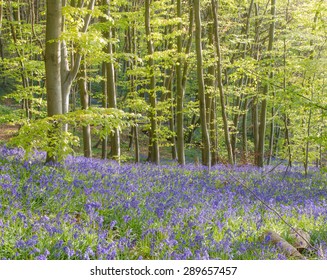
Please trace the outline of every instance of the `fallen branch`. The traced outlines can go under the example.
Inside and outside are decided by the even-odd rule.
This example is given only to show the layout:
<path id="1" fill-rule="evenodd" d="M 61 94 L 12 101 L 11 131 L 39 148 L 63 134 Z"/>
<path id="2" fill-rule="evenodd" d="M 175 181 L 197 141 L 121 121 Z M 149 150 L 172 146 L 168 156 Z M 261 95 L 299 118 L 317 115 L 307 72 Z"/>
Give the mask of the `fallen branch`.
<path id="1" fill-rule="evenodd" d="M 229 175 L 236 181 L 245 189 L 253 195 L 255 199 L 256 199 L 262 203 L 265 207 L 271 211 L 282 221 L 295 233 L 300 237 L 302 241 L 306 242 L 309 248 L 313 249 L 314 251 L 318 251 L 318 249 L 313 246 L 308 239 L 304 236 L 295 228 L 283 218 L 281 214 L 276 210 L 272 207 L 270 206 L 264 201 L 254 192 L 243 182 L 237 178 L 229 171 L 228 170 Z"/>
<path id="2" fill-rule="evenodd" d="M 298 250 L 285 240 L 279 235 L 275 232 L 271 230 L 269 230 L 264 233 L 264 238 L 278 247 L 286 254 L 286 256 L 304 260 L 306 259 Z"/>

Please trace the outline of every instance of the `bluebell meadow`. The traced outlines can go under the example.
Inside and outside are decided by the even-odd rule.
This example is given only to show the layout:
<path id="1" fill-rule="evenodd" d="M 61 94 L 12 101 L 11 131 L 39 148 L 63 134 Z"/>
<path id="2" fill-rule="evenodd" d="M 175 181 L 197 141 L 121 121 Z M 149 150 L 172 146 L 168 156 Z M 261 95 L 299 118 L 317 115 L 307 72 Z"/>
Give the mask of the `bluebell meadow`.
<path id="1" fill-rule="evenodd" d="M 312 169 L 308 177 L 303 176 L 300 166 L 288 169 L 284 166 L 259 168 L 251 166 L 228 167 L 221 165 L 214 166 L 209 173 L 205 167 L 166 165 L 160 167 L 149 164 L 127 164 L 119 165 L 115 162 L 81 157 L 68 157 L 64 164 L 44 164 L 45 153 L 37 152 L 28 160 L 24 160 L 24 150 L 0 147 L 0 259 L 78 259 L 116 260 L 129 259 L 174 259 L 286 259 L 285 255 L 261 236 L 266 229 L 274 230 L 287 239 L 289 228 L 239 183 L 241 181 L 266 203 L 278 211 L 289 223 L 310 233 L 312 244 L 320 248 L 320 253 L 308 256 L 314 259 L 325 259 L 327 255 L 327 175 Z"/>

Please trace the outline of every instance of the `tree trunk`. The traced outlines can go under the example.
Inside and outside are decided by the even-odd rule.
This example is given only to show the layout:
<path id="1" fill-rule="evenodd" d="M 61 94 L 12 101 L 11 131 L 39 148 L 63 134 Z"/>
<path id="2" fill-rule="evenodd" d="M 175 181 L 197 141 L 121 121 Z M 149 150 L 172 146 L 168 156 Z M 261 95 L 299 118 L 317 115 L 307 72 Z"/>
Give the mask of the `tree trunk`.
<path id="1" fill-rule="evenodd" d="M 269 145 L 269 150 L 267 162 L 267 165 L 270 165 L 271 163 L 272 158 L 273 154 L 274 144 L 275 128 L 275 124 L 274 120 L 275 110 L 274 105 L 272 105 L 271 112 L 271 116 L 272 118 L 270 126 L 270 130 Z M 273 95 L 275 99 L 275 91 Z"/>
<path id="2" fill-rule="evenodd" d="M 102 91 L 103 97 L 102 104 L 103 108 L 108 108 L 107 88 L 107 71 L 106 64 L 104 61 L 102 64 L 102 75 L 103 79 L 102 84 Z M 101 142 L 102 142 L 101 157 L 103 159 L 107 159 L 108 149 L 108 137 L 109 136 L 105 135 Z"/>
<path id="3" fill-rule="evenodd" d="M 216 102 L 217 98 L 216 97 L 217 85 L 215 77 L 215 66 L 216 65 L 212 64 L 208 66 L 207 72 L 207 76 L 205 80 L 205 85 L 209 94 L 207 94 L 206 105 L 207 115 L 206 115 L 209 125 L 209 131 L 211 150 L 211 165 L 216 165 L 218 160 L 218 141 L 217 137 L 218 131 L 217 132 L 216 112 L 217 108 L 216 107 Z M 214 35 L 212 23 L 208 27 L 208 43 L 210 46 L 214 45 L 214 38 L 213 40 Z M 210 59 L 215 59 L 215 55 L 213 52 Z M 209 12 L 210 15 L 210 9 Z"/>
<path id="4" fill-rule="evenodd" d="M 214 32 L 215 44 L 217 56 L 217 82 L 220 95 L 220 100 L 221 106 L 222 116 L 224 127 L 224 129 L 225 143 L 228 155 L 228 159 L 229 163 L 233 165 L 234 164 L 230 136 L 227 116 L 225 104 L 225 98 L 223 86 L 222 81 L 222 72 L 221 57 L 220 42 L 218 24 L 217 7 L 216 0 L 212 0 L 213 19 L 214 23 Z"/>
<path id="5" fill-rule="evenodd" d="M 62 13 L 62 4 L 61 0 L 47 0 L 47 11 L 46 34 L 45 64 L 46 76 L 47 106 L 48 116 L 54 116 L 52 115 L 62 114 L 61 74 L 60 70 L 61 64 L 60 41 L 62 18 L 61 11 Z"/>
<path id="6" fill-rule="evenodd" d="M 264 146 L 265 144 L 266 126 L 267 104 L 267 99 L 266 97 L 269 91 L 269 87 L 268 83 L 273 77 L 273 73 L 270 69 L 268 77 L 268 80 L 264 87 L 263 93 L 264 97 L 261 104 L 260 120 L 259 131 L 258 156 L 258 166 L 263 168 L 265 156 L 265 150 Z M 275 26 L 276 2 L 276 0 L 271 0 L 271 20 L 269 32 L 268 54 L 267 58 L 271 60 L 271 52 L 273 49 L 274 36 Z"/>
<path id="7" fill-rule="evenodd" d="M 198 95 L 200 106 L 200 121 L 203 144 L 202 155 L 203 163 L 206 167 L 207 165 L 210 170 L 211 164 L 210 141 L 207 124 L 206 113 L 206 96 L 204 84 L 203 68 L 202 47 L 202 41 L 201 43 L 202 34 L 201 30 L 202 26 L 201 21 L 201 17 L 200 0 L 194 0 L 194 6 L 195 26 L 195 30 L 197 66 L 198 91 Z"/>
<path id="8" fill-rule="evenodd" d="M 82 108 L 83 110 L 87 110 L 89 107 L 89 96 L 87 86 L 87 79 L 85 61 L 82 65 L 79 77 L 78 83 L 80 91 L 80 97 Z M 88 158 L 92 157 L 92 153 L 91 134 L 91 129 L 90 125 L 87 125 L 82 127 L 83 133 L 83 146 L 84 156 Z"/>
<path id="9" fill-rule="evenodd" d="M 19 63 L 21 68 L 20 71 L 21 71 L 22 85 L 24 89 L 28 88 L 29 86 L 29 79 L 27 75 L 26 74 L 26 70 L 24 61 L 25 51 L 18 48 L 17 45 L 19 44 L 18 40 L 23 39 L 21 23 L 22 23 L 21 15 L 21 11 L 20 7 L 16 7 L 15 11 L 13 7 L 10 2 L 11 1 L 7 1 L 7 16 L 9 23 L 10 21 L 11 33 L 13 41 L 16 46 L 16 54 L 19 59 Z M 31 102 L 32 101 L 27 98 L 22 98 L 21 108 L 25 111 L 25 115 L 27 119 L 31 119 Z M 15 20 L 19 24 L 14 24 Z"/>
<path id="10" fill-rule="evenodd" d="M 308 173 L 309 161 L 309 147 L 310 143 L 309 141 L 311 129 L 311 122 L 312 114 L 312 110 L 310 107 L 309 114 L 307 124 L 307 139 L 305 145 L 305 151 L 304 149 L 305 154 L 304 165 L 305 175 L 307 178 Z M 312 100 L 313 95 L 313 91 L 312 93 L 311 100 Z"/>
<path id="11" fill-rule="evenodd" d="M 235 164 L 237 159 L 236 153 L 237 149 L 237 141 L 239 130 L 238 128 L 240 116 L 240 111 L 245 101 L 243 101 L 244 97 L 246 99 L 243 94 L 241 96 L 237 95 L 236 100 L 233 106 L 239 110 L 235 114 L 233 120 L 234 131 L 231 137 L 231 144 L 232 146 L 233 160 Z M 254 4 L 254 0 L 251 0 L 248 10 L 246 18 L 246 22 L 244 30 L 244 34 L 246 38 L 247 39 L 248 39 L 250 27 L 250 22 L 253 4 Z M 241 57 L 245 60 L 246 57 L 247 43 L 239 44 L 239 48 L 241 52 Z M 244 75 L 240 78 L 239 83 L 239 87 L 241 88 L 246 85 L 246 76 Z M 244 133 L 242 133 L 242 136 L 244 140 Z M 243 141 L 243 147 L 245 146 Z M 243 155 L 244 157 L 244 153 L 243 151 Z M 243 124 L 244 126 L 244 121 Z"/>
<path id="12" fill-rule="evenodd" d="M 107 64 L 107 85 L 108 107 L 110 108 L 117 108 L 117 92 L 115 79 L 114 56 L 113 58 L 114 53 L 113 44 L 112 45 L 113 32 L 112 27 L 109 27 L 108 34 L 107 32 L 108 37 L 108 41 L 107 52 L 109 56 L 110 60 Z M 120 160 L 120 134 L 118 129 L 116 128 L 112 134 L 111 137 L 111 157 L 119 162 Z M 108 7 L 108 16 L 110 16 L 110 0 L 107 1 Z"/>
<path id="13" fill-rule="evenodd" d="M 171 101 L 170 104 L 170 115 L 168 120 L 169 124 L 170 131 L 174 132 L 175 130 L 175 112 L 174 108 L 175 108 L 174 104 L 174 100 L 172 94 L 172 89 L 170 88 L 168 92 L 168 99 L 172 100 Z M 172 160 L 178 160 L 177 149 L 177 141 L 175 135 L 172 135 L 171 138 L 171 148 Z M 171 85 L 170 86 L 171 88 Z"/>
<path id="14" fill-rule="evenodd" d="M 46 14 L 47 18 L 46 25 L 46 38 L 45 61 L 46 80 L 47 102 L 47 110 L 48 116 L 62 114 L 62 103 L 61 80 L 61 75 L 60 71 L 61 67 L 60 37 L 61 33 L 62 14 L 62 4 L 61 0 L 47 0 L 47 7 Z M 46 161 L 51 162 L 56 161 L 56 158 L 48 153 Z M 60 129 L 54 123 L 54 130 Z M 53 132 L 49 132 L 49 138 L 53 137 L 52 136 Z"/>
<path id="15" fill-rule="evenodd" d="M 150 0 L 145 0 L 145 27 L 147 39 L 147 46 L 149 58 L 148 63 L 150 69 L 150 73 L 149 78 L 150 76 L 149 95 L 151 108 L 150 113 L 151 131 L 150 135 L 151 157 L 150 161 L 158 165 L 160 164 L 159 141 L 157 133 L 158 132 L 157 117 L 157 108 L 156 85 L 156 81 L 154 73 L 154 58 L 153 60 L 154 48 L 153 43 L 151 37 L 150 14 Z"/>
<path id="16" fill-rule="evenodd" d="M 184 119 L 183 108 L 184 92 L 182 82 L 182 57 L 181 59 L 182 51 L 182 34 L 177 35 L 177 46 L 178 58 L 176 66 L 176 97 L 177 103 L 176 110 L 176 116 L 177 146 L 177 153 L 178 163 L 181 165 L 185 165 L 185 161 L 184 138 Z M 177 10 L 177 17 L 182 18 L 182 5 L 181 0 L 176 0 Z M 181 33 L 183 27 L 180 21 L 178 25 L 178 29 Z"/>
<path id="17" fill-rule="evenodd" d="M 247 125 L 248 107 L 248 99 L 246 98 L 244 102 L 244 113 L 242 117 L 242 161 L 245 163 L 249 162 L 248 161 L 247 156 L 248 158 L 248 153 L 247 136 Z"/>
<path id="18" fill-rule="evenodd" d="M 217 119 L 217 98 L 215 94 L 212 98 L 211 106 L 210 123 L 210 131 L 211 147 L 211 164 L 214 165 L 218 164 L 218 138 Z M 216 83 L 215 86 L 214 92 L 216 92 Z"/>
<path id="19" fill-rule="evenodd" d="M 253 133 L 254 151 L 254 164 L 257 165 L 258 165 L 259 159 L 259 153 L 258 155 L 259 147 L 259 125 L 258 114 L 259 116 L 258 107 L 258 98 L 256 95 L 253 99 L 252 103 L 252 115 L 253 129 Z M 258 92 L 258 89 L 257 90 Z"/>
<path id="20" fill-rule="evenodd" d="M 79 53 L 76 54 L 73 64 L 71 69 L 69 69 L 67 46 L 65 41 L 62 41 L 61 48 L 61 84 L 62 90 L 61 88 L 62 94 L 62 111 L 64 114 L 69 112 L 69 104 L 70 92 L 72 84 L 76 77 L 80 67 L 82 55 Z M 84 25 L 82 31 L 84 34 L 87 30 L 91 20 L 91 12 L 85 16 L 84 21 Z M 90 12 L 94 10 L 95 0 L 91 0 L 89 3 L 88 9 Z M 63 6 L 65 6 L 66 0 L 63 1 Z M 64 29 L 64 24 L 60 28 Z M 67 130 L 67 125 L 64 129 Z"/>
<path id="21" fill-rule="evenodd" d="M 258 120 L 259 112 L 258 103 L 259 85 L 257 84 L 256 90 L 257 92 L 252 101 L 252 112 L 253 132 L 254 154 L 254 160 L 253 160 L 255 165 L 258 165 L 259 159 L 259 152 L 258 154 L 259 148 L 259 118 Z M 255 25 L 255 45 L 254 43 L 253 48 L 254 58 L 258 61 L 259 61 L 260 49 L 259 50 L 260 32 L 260 21 L 258 20 L 259 16 L 259 7 L 256 3 L 255 6 L 255 18 L 256 16 Z"/>

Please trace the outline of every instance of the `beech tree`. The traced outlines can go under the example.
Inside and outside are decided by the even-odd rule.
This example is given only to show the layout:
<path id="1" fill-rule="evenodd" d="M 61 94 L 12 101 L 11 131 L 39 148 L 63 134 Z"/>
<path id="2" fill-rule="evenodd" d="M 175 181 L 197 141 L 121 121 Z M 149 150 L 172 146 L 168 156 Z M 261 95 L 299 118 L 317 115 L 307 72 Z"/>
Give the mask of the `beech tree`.
<path id="1" fill-rule="evenodd" d="M 261 106 L 260 120 L 259 133 L 258 158 L 259 156 L 258 162 L 258 166 L 263 166 L 264 164 L 265 154 L 265 150 L 264 145 L 265 147 L 266 129 L 266 125 L 267 103 L 267 99 L 266 95 L 268 94 L 269 90 L 269 84 L 266 82 L 264 86 L 264 90 L 263 94 L 265 95 L 262 101 Z M 270 4 L 271 6 L 271 21 L 269 31 L 268 54 L 267 60 L 271 60 L 271 53 L 273 49 L 274 36 L 275 28 L 275 22 L 276 4 L 276 0 L 271 0 Z M 272 70 L 269 70 L 269 79 L 273 79 L 273 74 Z"/>
<path id="2" fill-rule="evenodd" d="M 154 67 L 155 67 L 153 58 L 154 52 L 154 48 L 151 36 L 151 30 L 150 21 L 151 23 L 150 14 L 150 6 L 151 0 L 145 0 L 145 34 L 147 38 L 147 48 L 149 57 L 148 59 L 150 84 L 149 85 L 149 96 L 151 108 L 150 111 L 150 116 L 151 128 L 150 133 L 151 161 L 156 164 L 160 164 L 160 158 L 158 138 L 157 110 L 156 81 Z"/>
<path id="3" fill-rule="evenodd" d="M 45 58 L 46 80 L 47 100 L 47 104 L 48 116 L 62 114 L 62 94 L 61 71 L 61 43 L 60 39 L 62 24 L 62 0 L 47 0 L 47 7 L 46 38 Z"/>
<path id="4" fill-rule="evenodd" d="M 202 41 L 201 43 L 202 34 L 201 27 L 202 29 L 201 19 L 201 15 L 200 0 L 194 0 L 194 4 L 195 26 L 196 30 L 195 32 L 196 46 L 197 68 L 198 90 L 198 97 L 200 105 L 199 104 L 200 110 L 200 117 L 201 129 L 203 145 L 202 151 L 203 155 L 203 164 L 210 168 L 211 164 L 210 141 L 207 124 L 206 109 L 206 96 L 204 84 L 203 66 L 202 49 Z"/>

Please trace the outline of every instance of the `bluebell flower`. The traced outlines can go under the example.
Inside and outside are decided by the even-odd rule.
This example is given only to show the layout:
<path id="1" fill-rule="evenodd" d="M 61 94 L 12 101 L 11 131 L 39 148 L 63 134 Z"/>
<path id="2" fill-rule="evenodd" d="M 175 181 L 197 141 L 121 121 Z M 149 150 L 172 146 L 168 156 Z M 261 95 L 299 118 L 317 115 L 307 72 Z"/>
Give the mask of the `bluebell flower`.
<path id="1" fill-rule="evenodd" d="M 113 230 L 117 223 L 117 222 L 118 221 L 115 220 L 111 221 L 110 225 L 110 229 Z"/>
<path id="2" fill-rule="evenodd" d="M 126 215 L 123 217 L 124 223 L 126 223 L 131 220 L 131 217 L 128 215 Z"/>
<path id="3" fill-rule="evenodd" d="M 72 258 L 70 257 L 73 257 L 75 253 L 75 250 L 72 249 L 67 246 L 66 245 L 63 249 L 66 254 L 67 254 L 69 260 L 70 259 Z"/>

